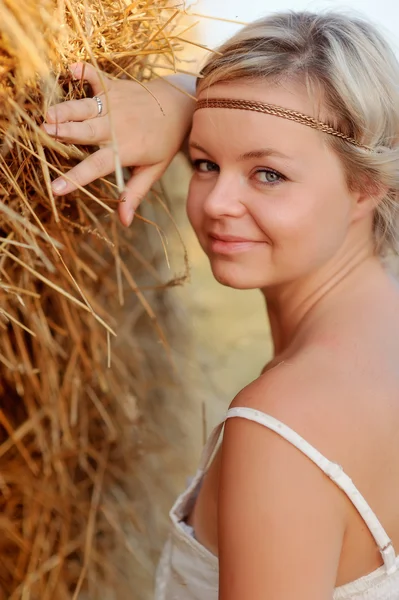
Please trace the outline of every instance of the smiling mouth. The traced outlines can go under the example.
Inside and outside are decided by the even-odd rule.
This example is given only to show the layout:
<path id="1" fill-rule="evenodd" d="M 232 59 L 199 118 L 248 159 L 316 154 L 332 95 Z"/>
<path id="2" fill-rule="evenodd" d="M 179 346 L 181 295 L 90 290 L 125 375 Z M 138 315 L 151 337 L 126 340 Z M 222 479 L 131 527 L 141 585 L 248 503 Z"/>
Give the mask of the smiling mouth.
<path id="1" fill-rule="evenodd" d="M 235 236 L 223 235 L 223 236 L 209 234 L 210 248 L 213 253 L 218 254 L 230 254 L 248 251 L 261 244 L 266 243 L 258 241 L 251 240 Z"/>

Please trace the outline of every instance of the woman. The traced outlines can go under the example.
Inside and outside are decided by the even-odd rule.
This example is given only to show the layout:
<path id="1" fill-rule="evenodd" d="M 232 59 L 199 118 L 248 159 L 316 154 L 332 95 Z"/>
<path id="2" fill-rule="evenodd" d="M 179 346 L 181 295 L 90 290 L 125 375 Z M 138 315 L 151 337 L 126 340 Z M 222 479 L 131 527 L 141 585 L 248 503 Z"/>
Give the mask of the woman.
<path id="1" fill-rule="evenodd" d="M 160 80 L 152 84 L 164 108 L 166 119 L 141 88 L 126 82 L 108 82 L 108 97 L 114 116 L 123 164 L 137 165 L 119 212 L 123 223 L 130 224 L 134 208 L 156 178 L 160 176 L 181 143 L 193 118 L 189 147 L 194 169 L 188 200 L 188 215 L 218 282 L 239 289 L 259 288 L 265 296 L 274 345 L 274 357 L 260 376 L 237 395 L 227 413 L 222 443 L 214 453 L 223 424 L 217 427 L 208 441 L 196 478 L 171 510 L 172 530 L 158 569 L 156 599 L 161 600 L 258 600 L 399 599 L 399 562 L 393 548 L 399 548 L 399 297 L 396 282 L 383 267 L 382 258 L 396 251 L 399 190 L 399 65 L 375 27 L 359 19 L 337 14 L 284 13 L 262 19 L 241 30 L 209 60 L 197 85 L 197 104 Z M 48 127 L 58 119 L 58 137 L 75 142 L 109 143 L 110 137 L 105 98 L 90 67 L 86 73 L 101 101 L 83 100 L 53 107 L 48 117 Z M 111 155 L 106 146 L 73 170 L 58 193 L 70 192 L 76 179 L 81 185 L 112 170 Z"/>

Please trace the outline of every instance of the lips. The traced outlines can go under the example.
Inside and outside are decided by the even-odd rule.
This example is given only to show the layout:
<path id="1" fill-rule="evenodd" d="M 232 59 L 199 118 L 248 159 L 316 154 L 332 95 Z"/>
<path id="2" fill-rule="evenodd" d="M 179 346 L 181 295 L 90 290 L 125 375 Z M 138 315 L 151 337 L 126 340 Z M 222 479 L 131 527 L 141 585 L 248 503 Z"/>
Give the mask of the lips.
<path id="1" fill-rule="evenodd" d="M 256 242 L 256 240 L 253 240 L 246 238 L 238 236 L 229 235 L 225 235 L 213 233 L 208 234 L 212 239 L 219 240 L 225 242 L 232 242 L 230 243 L 239 242 Z"/>
<path id="2" fill-rule="evenodd" d="M 245 252 L 255 248 L 264 242 L 249 239 L 238 236 L 211 233 L 209 236 L 211 252 L 215 254 L 232 254 Z"/>

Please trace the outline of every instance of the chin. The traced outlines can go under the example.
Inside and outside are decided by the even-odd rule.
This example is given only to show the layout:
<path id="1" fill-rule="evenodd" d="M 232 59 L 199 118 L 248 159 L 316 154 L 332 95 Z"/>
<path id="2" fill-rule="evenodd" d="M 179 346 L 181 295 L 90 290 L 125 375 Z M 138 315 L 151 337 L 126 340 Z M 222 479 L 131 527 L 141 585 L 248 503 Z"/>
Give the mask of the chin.
<path id="1" fill-rule="evenodd" d="M 242 266 L 211 260 L 210 263 L 213 275 L 218 283 L 230 288 L 242 290 L 259 289 L 265 287 L 268 283 L 265 277 L 261 277 L 260 274 L 253 273 Z"/>

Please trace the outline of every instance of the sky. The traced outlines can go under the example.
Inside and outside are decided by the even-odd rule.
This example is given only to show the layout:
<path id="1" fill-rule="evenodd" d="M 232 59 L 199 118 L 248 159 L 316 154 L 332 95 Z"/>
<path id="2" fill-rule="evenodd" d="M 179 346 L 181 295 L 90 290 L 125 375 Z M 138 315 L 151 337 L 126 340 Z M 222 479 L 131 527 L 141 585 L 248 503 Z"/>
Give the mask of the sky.
<path id="1" fill-rule="evenodd" d="M 354 10 L 367 16 L 384 31 L 399 56 L 399 0 L 393 0 L 185 0 L 190 12 L 196 12 L 210 16 L 247 22 L 276 11 L 289 10 L 311 10 L 316 11 L 320 9 L 330 8 L 338 10 Z M 236 31 L 238 26 L 209 19 L 202 19 L 193 32 L 195 39 L 201 43 L 213 48 L 229 37 Z"/>

